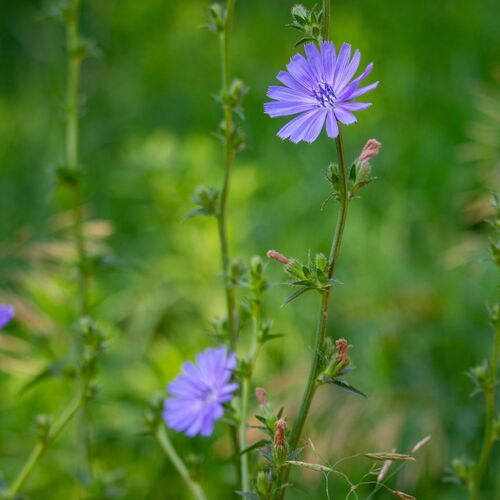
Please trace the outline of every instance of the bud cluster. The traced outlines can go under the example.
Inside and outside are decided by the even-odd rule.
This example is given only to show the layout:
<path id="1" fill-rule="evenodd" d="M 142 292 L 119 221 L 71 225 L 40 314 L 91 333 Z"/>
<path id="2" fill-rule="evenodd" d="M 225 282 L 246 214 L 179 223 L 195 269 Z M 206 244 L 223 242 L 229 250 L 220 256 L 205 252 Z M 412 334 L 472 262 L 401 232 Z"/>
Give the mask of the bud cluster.
<path id="1" fill-rule="evenodd" d="M 158 427 L 162 421 L 162 415 L 164 407 L 164 399 L 165 399 L 163 394 L 157 393 L 149 402 L 148 409 L 145 414 L 145 421 L 148 432 L 154 435 L 157 431 Z"/>
<path id="2" fill-rule="evenodd" d="M 37 436 L 40 443 L 46 444 L 49 440 L 50 430 L 53 420 L 52 416 L 45 414 L 38 414 L 35 418 L 35 423 L 37 432 Z"/>
<path id="3" fill-rule="evenodd" d="M 191 200 L 198 206 L 185 216 L 185 219 L 201 215 L 206 216 L 216 216 L 218 212 L 219 200 L 219 190 L 213 187 L 198 186 Z"/>
<path id="4" fill-rule="evenodd" d="M 91 383 L 97 372 L 97 361 L 100 354 L 103 350 L 105 346 L 104 335 L 99 325 L 90 318 L 86 317 L 82 317 L 79 321 L 78 328 L 78 332 L 81 338 L 82 352 L 82 365 L 80 369 L 85 382 L 87 393 L 85 397 L 90 398 L 94 397 L 96 392 L 96 386 Z"/>
<path id="5" fill-rule="evenodd" d="M 221 34 L 225 31 L 226 23 L 226 10 L 224 5 L 217 3 L 213 3 L 215 4 L 210 5 L 208 12 L 208 23 L 202 26 L 204 28 L 217 34 Z"/>
<path id="6" fill-rule="evenodd" d="M 493 380 L 490 368 L 488 362 L 485 360 L 483 363 L 472 368 L 467 372 L 467 376 L 472 380 L 474 388 L 472 394 L 473 395 L 483 392 L 488 391 L 493 385 Z"/>
<path id="7" fill-rule="evenodd" d="M 347 342 L 347 340 L 343 338 L 337 339 L 333 345 L 332 339 L 328 337 L 325 342 L 324 355 L 325 363 L 325 367 L 319 378 L 322 382 L 325 377 L 331 379 L 335 379 L 336 377 L 345 373 L 350 364 L 350 360 L 348 354 L 348 352 L 353 346 Z"/>
<path id="8" fill-rule="evenodd" d="M 371 163 L 368 161 L 378 154 L 382 144 L 375 139 L 369 139 L 365 145 L 359 157 L 353 163 L 349 169 L 348 173 L 347 186 L 349 199 L 354 199 L 359 191 L 365 186 L 377 178 L 371 176 Z M 328 168 L 327 175 L 327 180 L 331 185 L 333 193 L 333 197 L 338 200 L 341 198 L 343 187 L 342 178 L 339 165 L 335 163 L 331 163 Z"/>
<path id="9" fill-rule="evenodd" d="M 286 299 L 285 304 L 296 298 L 307 291 L 311 290 L 324 291 L 328 289 L 333 285 L 338 283 L 338 281 L 329 277 L 329 263 L 327 258 L 322 252 L 315 255 L 313 260 L 309 254 L 307 266 L 299 260 L 294 258 L 288 258 L 274 250 L 268 250 L 267 257 L 284 265 L 285 271 L 293 278 L 286 283 L 292 286 L 301 287 Z"/>
<path id="10" fill-rule="evenodd" d="M 286 26 L 297 29 L 302 34 L 302 38 L 295 44 L 296 47 L 304 43 L 311 42 L 320 42 L 322 39 L 321 30 L 322 32 L 322 26 L 323 10 L 317 10 L 316 6 L 314 6 L 310 10 L 300 4 L 296 4 L 291 8 L 292 22 Z"/>

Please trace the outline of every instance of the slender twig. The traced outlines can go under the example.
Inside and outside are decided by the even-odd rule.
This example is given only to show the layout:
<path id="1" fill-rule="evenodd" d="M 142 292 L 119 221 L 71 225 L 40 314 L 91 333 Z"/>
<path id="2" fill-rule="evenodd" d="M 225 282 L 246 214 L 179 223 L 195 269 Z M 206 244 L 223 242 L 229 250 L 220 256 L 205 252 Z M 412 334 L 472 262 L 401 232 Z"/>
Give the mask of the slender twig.
<path id="1" fill-rule="evenodd" d="M 323 40 L 328 40 L 329 36 L 329 32 L 331 15 L 331 7 L 330 0 L 323 0 L 323 5 L 322 9 L 323 15 L 322 36 Z"/>
<path id="2" fill-rule="evenodd" d="M 483 442 L 478 465 L 476 467 L 470 486 L 470 492 L 471 500 L 478 500 L 482 481 L 486 472 L 492 449 L 495 440 L 494 429 L 495 407 L 495 390 L 497 382 L 498 359 L 500 352 L 500 318 L 496 318 L 494 341 L 490 366 L 489 369 L 489 381 L 488 385 L 485 389 L 485 404 L 486 408 L 485 415 L 485 429 Z"/>
<path id="3" fill-rule="evenodd" d="M 247 435 L 247 424 L 246 419 L 248 411 L 248 406 L 251 380 L 250 377 L 245 376 L 242 381 L 240 418 L 239 427 L 240 449 L 244 451 L 247 447 L 246 433 Z M 249 476 L 248 453 L 242 453 L 240 456 L 241 478 L 241 487 L 243 492 L 250 492 L 250 487 Z"/>
<path id="4" fill-rule="evenodd" d="M 78 292 L 78 313 L 80 318 L 88 314 L 89 298 L 89 289 L 88 276 L 86 272 L 86 253 L 83 226 L 81 180 L 79 160 L 79 89 L 80 67 L 82 58 L 79 50 L 80 42 L 79 28 L 80 6 L 80 0 L 72 0 L 66 13 L 67 55 L 68 60 L 67 73 L 66 138 L 66 167 L 76 173 L 74 181 L 71 185 L 73 198 L 74 237 L 78 260 L 77 272 Z M 82 448 L 83 466 L 88 479 L 92 477 L 89 428 L 85 405 L 83 405 L 78 416 L 78 425 L 79 443 Z M 83 360 L 83 350 L 80 335 L 76 333 L 74 342 L 79 368 L 79 374 L 78 381 L 80 390 L 82 390 L 84 376 L 82 372 Z"/>
<path id="5" fill-rule="evenodd" d="M 217 213 L 217 221 L 219 241 L 221 252 L 222 273 L 224 281 L 227 315 L 228 343 L 230 350 L 235 349 L 239 325 L 238 311 L 236 304 L 235 290 L 230 278 L 230 261 L 227 231 L 227 205 L 234 159 L 236 154 L 233 143 L 233 111 L 227 102 L 224 102 L 223 109 L 224 113 L 225 155 L 225 166 L 224 175 Z M 220 34 L 221 66 L 222 95 L 228 95 L 231 81 L 230 64 L 230 53 L 232 29 L 235 5 L 235 0 L 227 0 L 224 29 Z M 233 448 L 235 466 L 237 470 L 238 482 L 242 480 L 241 462 L 239 458 L 241 446 L 238 440 L 238 430 L 230 424 L 229 433 Z"/>
<path id="6" fill-rule="evenodd" d="M 246 432 L 247 434 L 247 417 L 249 400 L 253 370 L 258 354 L 260 345 L 257 341 L 258 335 L 260 312 L 260 304 L 255 304 L 252 308 L 252 322 L 253 326 L 252 341 L 248 358 L 247 370 L 243 377 L 242 383 L 240 421 L 239 425 L 240 449 L 244 451 L 247 447 Z M 246 492 L 250 491 L 248 453 L 243 453 L 240 458 L 241 476 L 242 491 Z"/>
<path id="7" fill-rule="evenodd" d="M 317 388 L 318 388 L 317 374 L 322 349 L 326 335 L 328 319 L 329 309 L 330 288 L 326 288 L 322 293 L 322 297 L 311 365 L 307 384 L 304 393 L 299 411 L 293 426 L 289 445 L 291 450 L 297 448 L 308 413 Z M 339 135 L 336 141 L 341 178 L 341 193 L 340 191 L 341 204 L 329 256 L 328 275 L 328 280 L 333 278 L 336 270 L 342 242 L 347 216 L 349 197 L 347 181 L 347 172 L 344 155 L 342 136 L 341 131 L 339 127 Z M 283 473 L 281 484 L 287 483 L 290 468 L 287 467 Z M 283 489 L 281 495 L 282 499 L 284 497 L 285 489 Z"/>
<path id="8" fill-rule="evenodd" d="M 233 165 L 236 154 L 233 142 L 233 108 L 225 101 L 224 106 L 225 162 L 224 178 L 221 191 L 217 216 L 219 238 L 220 242 L 222 266 L 226 297 L 229 344 L 230 348 L 234 350 L 238 333 L 239 321 L 234 288 L 230 278 L 230 262 L 227 231 L 227 204 Z M 232 29 L 234 14 L 235 0 L 228 0 L 226 12 L 225 27 L 220 36 L 221 58 L 222 93 L 228 95 L 231 83 L 230 60 L 230 53 Z"/>
<path id="9" fill-rule="evenodd" d="M 38 441 L 12 485 L 9 489 L 7 495 L 7 499 L 11 499 L 15 498 L 17 494 L 34 469 L 40 459 L 52 442 L 57 438 L 68 423 L 76 414 L 84 402 L 84 394 L 80 392 L 61 413 L 59 417 L 54 422 L 50 428 L 46 436 Z"/>
<path id="10" fill-rule="evenodd" d="M 191 477 L 187 468 L 173 446 L 168 436 L 165 428 L 163 424 L 160 424 L 156 433 L 156 438 L 167 456 L 171 461 L 175 468 L 186 484 L 196 500 L 206 500 L 206 497 L 200 484 L 194 481 Z"/>
<path id="11" fill-rule="evenodd" d="M 318 385 L 317 377 L 320 358 L 326 335 L 329 309 L 330 287 L 322 291 L 322 296 L 313 354 L 308 380 L 301 403 L 300 409 L 293 426 L 289 444 L 292 451 L 297 448 L 308 413 Z M 341 180 L 340 199 L 341 204 L 329 255 L 328 274 L 328 281 L 334 277 L 338 262 L 347 216 L 349 201 L 347 170 L 345 160 L 341 128 L 339 123 L 339 134 L 336 140 L 337 155 L 339 163 Z M 322 35 L 325 40 L 329 39 L 330 16 L 330 0 L 323 0 L 323 18 Z M 291 470 L 287 466 L 282 474 L 281 485 L 286 484 Z M 281 494 L 282 499 L 287 489 L 283 488 Z"/>

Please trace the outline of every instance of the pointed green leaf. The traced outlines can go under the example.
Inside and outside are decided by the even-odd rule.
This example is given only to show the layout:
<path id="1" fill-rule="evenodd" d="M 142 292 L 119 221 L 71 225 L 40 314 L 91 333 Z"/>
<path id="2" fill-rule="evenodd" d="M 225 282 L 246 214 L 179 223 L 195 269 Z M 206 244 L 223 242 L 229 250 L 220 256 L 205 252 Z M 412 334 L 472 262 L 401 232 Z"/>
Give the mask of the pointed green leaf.
<path id="1" fill-rule="evenodd" d="M 348 392 L 367 398 L 367 395 L 361 391 L 357 389 L 347 382 L 343 380 L 337 379 L 332 379 L 329 377 L 324 376 L 322 380 L 325 383 L 333 384 Z"/>
<path id="2" fill-rule="evenodd" d="M 249 452 L 253 450 L 261 447 L 267 444 L 270 444 L 271 442 L 270 440 L 266 439 L 262 439 L 257 441 L 250 446 L 240 452 L 240 455 L 242 455 Z"/>
<path id="3" fill-rule="evenodd" d="M 301 288 L 287 297 L 287 298 L 284 302 L 281 307 L 283 307 L 301 295 L 310 290 L 314 290 L 314 288 L 312 287 L 306 287 L 308 286 Z"/>

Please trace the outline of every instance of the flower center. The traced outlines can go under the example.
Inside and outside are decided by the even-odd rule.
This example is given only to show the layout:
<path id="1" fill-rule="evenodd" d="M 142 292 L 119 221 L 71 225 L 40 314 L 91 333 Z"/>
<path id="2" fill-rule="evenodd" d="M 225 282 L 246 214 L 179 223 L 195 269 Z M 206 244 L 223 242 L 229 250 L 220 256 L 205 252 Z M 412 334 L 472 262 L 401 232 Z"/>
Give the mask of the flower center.
<path id="1" fill-rule="evenodd" d="M 315 97 L 321 107 L 326 108 L 333 108 L 336 100 L 336 96 L 333 90 L 333 87 L 327 83 L 320 83 L 317 89 L 312 92 L 314 97 Z"/>
<path id="2" fill-rule="evenodd" d="M 210 404 L 215 403 L 218 401 L 218 391 L 214 388 L 207 388 L 204 395 L 204 401 L 206 404 Z"/>

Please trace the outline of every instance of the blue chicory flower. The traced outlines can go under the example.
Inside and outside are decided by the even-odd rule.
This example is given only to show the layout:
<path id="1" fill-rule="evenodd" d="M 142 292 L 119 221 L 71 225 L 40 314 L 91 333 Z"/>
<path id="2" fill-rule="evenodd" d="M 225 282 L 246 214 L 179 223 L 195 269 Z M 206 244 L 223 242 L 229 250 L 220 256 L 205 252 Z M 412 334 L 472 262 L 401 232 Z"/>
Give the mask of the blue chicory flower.
<path id="1" fill-rule="evenodd" d="M 374 67 L 371 62 L 357 78 L 351 80 L 356 72 L 360 62 L 360 53 L 356 49 L 351 59 L 351 45 L 346 43 L 342 45 L 337 57 L 334 45 L 331 41 L 322 41 L 319 50 L 315 43 L 309 43 L 304 46 L 307 59 L 300 54 L 294 55 L 287 66 L 287 71 L 280 71 L 276 78 L 286 86 L 270 86 L 266 95 L 275 101 L 265 103 L 264 110 L 271 117 L 298 115 L 285 125 L 277 134 L 282 139 L 289 139 L 296 144 L 301 141 L 312 142 L 318 137 L 326 120 L 326 132 L 329 137 L 335 138 L 339 135 L 338 121 L 349 126 L 357 121 L 352 112 L 368 108 L 370 103 L 352 101 L 376 87 L 379 82 L 362 87 L 358 87 Z"/>
<path id="2" fill-rule="evenodd" d="M 0 329 L 1 329 L 9 323 L 14 316 L 15 315 L 14 308 L 12 305 L 4 305 L 0 304 Z"/>
<path id="3" fill-rule="evenodd" d="M 190 437 L 198 435 L 205 436 L 210 436 L 213 432 L 215 421 L 221 418 L 224 412 L 223 404 L 230 401 L 234 392 L 238 387 L 238 383 L 230 382 L 237 363 L 235 355 L 227 351 L 226 347 L 208 348 L 196 356 L 196 364 L 187 361 L 182 365 L 181 374 L 169 384 L 168 389 L 172 397 L 166 399 L 163 415 L 165 421 L 168 426 L 176 431 L 183 432 Z"/>

